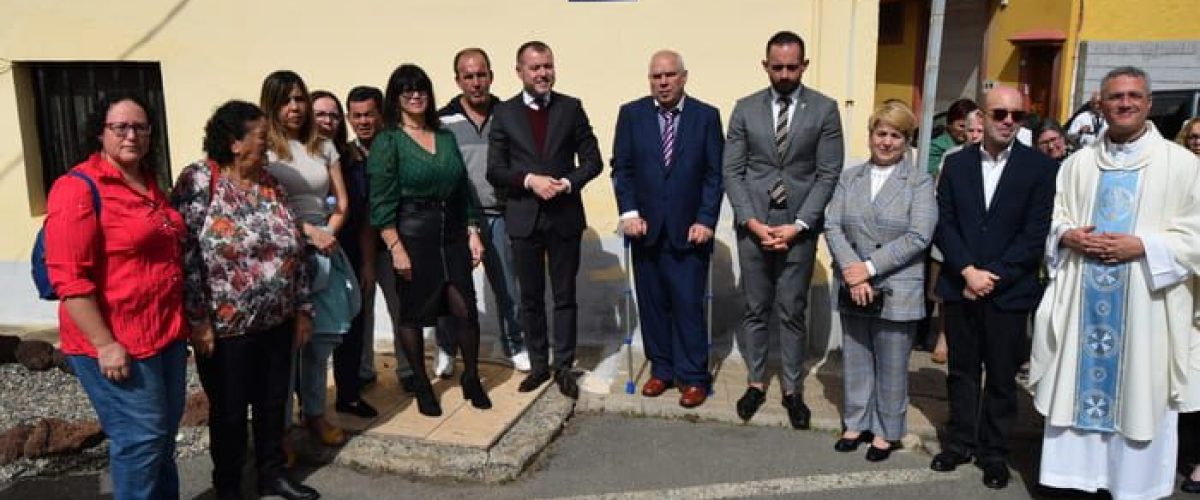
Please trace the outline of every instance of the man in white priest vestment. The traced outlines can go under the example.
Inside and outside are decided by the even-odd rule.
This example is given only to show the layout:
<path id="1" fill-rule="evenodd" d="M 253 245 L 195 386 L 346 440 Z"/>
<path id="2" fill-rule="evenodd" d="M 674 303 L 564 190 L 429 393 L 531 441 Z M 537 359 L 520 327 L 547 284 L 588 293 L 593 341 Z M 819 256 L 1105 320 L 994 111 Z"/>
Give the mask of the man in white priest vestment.
<path id="1" fill-rule="evenodd" d="M 1110 71 L 1101 82 L 1101 110 L 1109 125 L 1102 139 L 1067 158 L 1059 172 L 1046 260 L 1051 280 L 1035 317 L 1030 382 L 1036 389 L 1035 406 L 1046 418 L 1039 482 L 1048 486 L 1088 491 L 1107 490 L 1117 499 L 1166 497 L 1172 493 L 1177 449 L 1176 426 L 1178 412 L 1198 409 L 1200 386 L 1200 334 L 1197 329 L 1197 285 L 1200 272 L 1200 159 L 1162 136 L 1147 119 L 1151 107 L 1150 80 L 1141 69 L 1122 67 Z"/>

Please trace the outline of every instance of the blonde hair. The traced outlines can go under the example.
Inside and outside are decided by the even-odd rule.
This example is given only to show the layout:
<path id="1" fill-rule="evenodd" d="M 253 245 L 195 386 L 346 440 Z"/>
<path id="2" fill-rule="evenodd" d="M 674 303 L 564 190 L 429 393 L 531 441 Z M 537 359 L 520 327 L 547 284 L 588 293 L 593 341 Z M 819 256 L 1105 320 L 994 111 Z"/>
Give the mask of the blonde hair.
<path id="1" fill-rule="evenodd" d="M 1187 138 L 1192 128 L 1199 124 L 1200 124 L 1200 116 L 1196 116 L 1186 121 L 1176 136 L 1176 142 L 1186 148 L 1188 147 Z"/>
<path id="2" fill-rule="evenodd" d="M 897 100 L 889 100 L 878 107 L 869 118 L 868 123 L 868 129 L 872 132 L 881 124 L 890 126 L 901 132 L 911 143 L 913 131 L 916 129 L 916 120 L 914 114 L 907 104 Z"/>

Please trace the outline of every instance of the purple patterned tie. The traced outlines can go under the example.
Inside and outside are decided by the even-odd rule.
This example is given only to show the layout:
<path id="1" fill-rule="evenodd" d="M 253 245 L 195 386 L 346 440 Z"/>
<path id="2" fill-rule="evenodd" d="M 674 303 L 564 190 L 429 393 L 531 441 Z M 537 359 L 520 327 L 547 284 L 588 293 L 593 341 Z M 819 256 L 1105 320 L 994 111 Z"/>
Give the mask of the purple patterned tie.
<path id="1" fill-rule="evenodd" d="M 673 159 L 674 146 L 676 131 L 676 119 L 679 112 L 678 108 L 673 108 L 669 109 L 659 109 L 664 121 L 662 131 L 662 145 L 664 166 L 670 166 Z"/>

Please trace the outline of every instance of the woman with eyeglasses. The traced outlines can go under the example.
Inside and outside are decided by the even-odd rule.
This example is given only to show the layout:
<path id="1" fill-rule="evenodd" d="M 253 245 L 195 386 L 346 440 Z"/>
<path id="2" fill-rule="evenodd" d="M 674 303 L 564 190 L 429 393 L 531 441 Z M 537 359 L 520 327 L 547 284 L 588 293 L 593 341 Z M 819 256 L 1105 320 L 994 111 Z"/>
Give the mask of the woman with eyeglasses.
<path id="1" fill-rule="evenodd" d="M 415 393 L 420 414 L 437 417 L 443 412 L 433 392 L 425 366 L 422 327 L 434 325 L 439 316 L 451 315 L 459 324 L 459 341 L 464 363 L 461 385 L 464 398 L 480 409 L 491 408 L 491 402 L 478 377 L 479 323 L 471 271 L 482 259 L 483 247 L 476 224 L 478 213 L 470 195 L 467 172 L 453 133 L 442 128 L 436 114 L 432 83 L 424 71 L 415 65 L 403 64 L 390 75 L 384 99 L 384 122 L 387 129 L 375 138 L 368 161 L 370 180 L 371 224 L 379 230 L 398 277 L 398 291 L 402 304 L 400 326 L 397 333 L 415 376 Z"/>
<path id="2" fill-rule="evenodd" d="M 288 192 L 288 207 L 296 217 L 310 247 L 310 268 L 312 272 L 311 298 L 314 306 L 313 335 L 300 351 L 296 383 L 304 426 L 324 446 L 340 446 L 346 442 L 345 432 L 325 419 L 327 368 L 331 354 L 341 342 L 361 304 L 356 277 L 335 236 L 345 222 L 348 203 L 347 191 L 341 173 L 340 156 L 334 144 L 319 134 L 307 87 L 299 75 L 290 71 L 277 71 L 267 76 L 262 85 L 260 105 L 268 119 L 268 170 Z"/>
<path id="3" fill-rule="evenodd" d="M 179 480 L 174 457 L 176 436 L 185 401 L 186 341 L 188 332 L 183 313 L 183 241 L 186 231 L 183 220 L 156 183 L 150 110 L 142 99 L 128 94 L 101 99 L 87 123 L 87 158 L 55 181 L 49 193 L 45 226 L 46 262 L 51 282 L 58 297 L 61 348 L 90 399 L 109 442 L 109 465 L 115 499 L 152 499 L 179 498 Z"/>
<path id="4" fill-rule="evenodd" d="M 323 90 L 312 91 L 313 109 L 317 133 L 323 138 L 332 142 L 339 155 L 339 160 L 348 198 L 345 221 L 336 236 L 356 276 L 361 277 L 374 276 L 375 242 L 379 236 L 367 223 L 369 204 L 367 199 L 365 167 L 354 159 L 358 152 L 349 144 L 342 104 L 333 93 Z M 333 371 L 336 394 L 335 411 L 363 418 L 374 418 L 379 413 L 362 396 L 362 382 L 359 373 L 362 362 L 365 331 L 374 326 L 365 323 L 367 295 L 375 293 L 373 279 L 364 286 L 360 278 L 360 290 L 364 295 L 362 299 L 364 306 L 353 319 L 350 327 L 333 353 Z"/>
<path id="5" fill-rule="evenodd" d="M 246 460 L 248 408 L 253 410 L 253 438 L 258 490 L 261 494 L 313 499 L 318 492 L 287 477 L 283 440 L 293 346 L 305 343 L 313 328 L 305 242 L 292 212 L 287 207 L 288 193 L 266 169 L 267 120 L 259 107 L 244 101 L 229 101 L 218 108 L 206 124 L 203 145 L 207 158 L 183 168 L 172 194 L 172 202 L 187 222 L 185 308 L 192 330 L 197 368 L 209 402 L 209 428 L 213 486 L 219 499 L 241 498 L 243 464 Z"/>
<path id="6" fill-rule="evenodd" d="M 1059 164 L 1068 156 L 1072 149 L 1067 141 L 1066 133 L 1058 123 L 1051 119 L 1044 119 L 1034 135 L 1035 146 L 1037 150 L 1045 154 L 1053 159 Z"/>

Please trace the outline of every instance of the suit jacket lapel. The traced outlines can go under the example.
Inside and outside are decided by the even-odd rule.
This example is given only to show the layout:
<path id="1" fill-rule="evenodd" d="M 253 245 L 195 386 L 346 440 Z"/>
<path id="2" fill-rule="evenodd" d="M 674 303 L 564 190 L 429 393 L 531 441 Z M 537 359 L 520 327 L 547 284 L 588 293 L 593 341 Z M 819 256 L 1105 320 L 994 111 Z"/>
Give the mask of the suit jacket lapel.
<path id="1" fill-rule="evenodd" d="M 851 179 L 851 183 L 847 194 L 847 198 L 851 203 L 848 212 L 861 212 L 864 222 L 861 226 L 863 231 L 873 238 L 875 237 L 871 228 L 874 226 L 875 212 L 874 204 L 870 202 L 864 203 L 855 203 L 854 200 L 870 200 L 871 178 L 871 165 L 868 163 L 862 165 L 858 173 Z"/>
<path id="2" fill-rule="evenodd" d="M 910 164 L 907 153 L 904 158 L 898 163 L 875 197 L 871 204 L 877 213 L 886 209 L 891 202 L 902 190 L 906 186 L 910 168 Z"/>
<path id="3" fill-rule="evenodd" d="M 969 190 L 975 198 L 973 201 L 980 213 L 986 216 L 988 209 L 986 202 L 982 171 L 982 159 L 981 146 L 971 146 L 968 153 L 971 157 L 965 165 L 967 169 L 965 176 Z"/>
<path id="4" fill-rule="evenodd" d="M 681 109 L 679 114 L 676 118 L 676 129 L 672 161 L 672 164 L 668 165 L 666 171 L 669 175 L 674 169 L 674 167 L 687 149 L 690 142 L 696 122 L 695 118 L 696 112 L 693 104 L 692 113 Z M 685 103 L 685 109 L 687 108 Z"/>
<path id="5" fill-rule="evenodd" d="M 566 122 L 568 118 L 566 115 L 566 109 L 560 101 L 564 98 L 559 94 L 552 92 L 548 107 L 547 135 L 545 145 L 545 150 L 541 152 L 543 157 L 549 156 L 551 151 L 557 151 L 564 138 L 564 134 L 569 132 Z"/>
<path id="6" fill-rule="evenodd" d="M 516 126 L 512 133 L 514 134 L 513 141 L 528 145 L 529 150 L 534 152 L 540 156 L 540 152 L 535 151 L 536 145 L 532 133 L 532 126 L 528 117 L 527 106 L 525 106 L 522 94 L 518 93 L 515 97 L 507 101 L 511 107 Z"/>
<path id="7" fill-rule="evenodd" d="M 766 132 L 762 138 L 764 143 L 762 147 L 771 152 L 771 157 L 775 159 L 775 164 L 778 166 L 783 164 L 776 150 L 775 143 L 775 115 L 772 100 L 772 93 L 770 87 L 762 92 L 763 96 L 760 102 L 763 107 L 761 114 L 765 120 L 763 126 Z"/>
<path id="8" fill-rule="evenodd" d="M 785 162 L 790 160 L 796 154 L 799 141 L 795 140 L 796 132 L 802 128 L 798 126 L 801 120 L 809 119 L 808 115 L 805 111 L 807 106 L 807 96 L 806 87 L 801 86 L 796 101 L 793 105 L 794 109 L 792 110 L 787 133 L 787 140 L 784 158 Z"/>
<path id="9" fill-rule="evenodd" d="M 663 160 L 663 146 L 659 129 L 658 115 L 658 111 L 651 97 L 642 108 L 641 117 L 635 130 L 635 134 L 645 134 L 658 133 L 659 140 L 653 142 L 658 146 L 654 149 L 657 153 L 657 161 L 652 163 L 658 166 L 661 173 L 664 169 Z M 676 139 L 676 150 L 678 150 L 678 136 Z"/>

